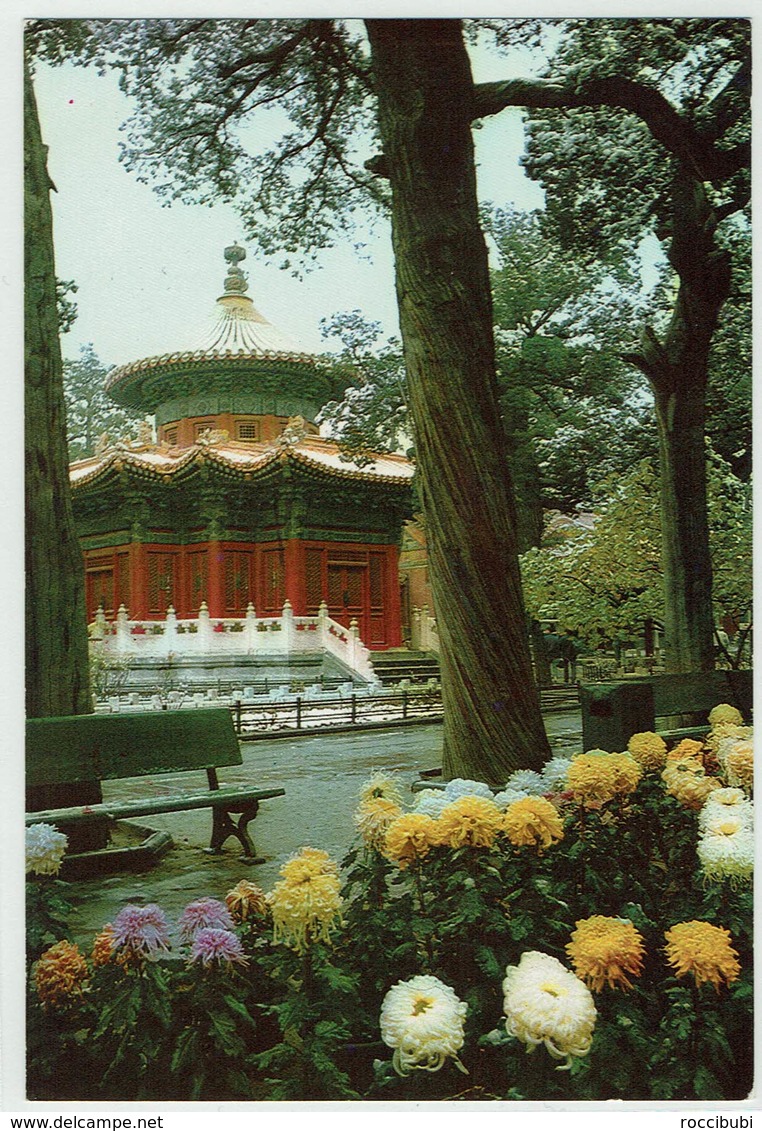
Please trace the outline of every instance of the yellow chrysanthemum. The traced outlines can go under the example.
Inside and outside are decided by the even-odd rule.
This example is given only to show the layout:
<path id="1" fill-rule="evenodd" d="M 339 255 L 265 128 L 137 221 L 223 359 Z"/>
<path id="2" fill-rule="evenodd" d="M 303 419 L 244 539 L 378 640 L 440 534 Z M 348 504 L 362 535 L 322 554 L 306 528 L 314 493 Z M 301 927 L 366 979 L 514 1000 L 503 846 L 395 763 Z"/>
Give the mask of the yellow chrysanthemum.
<path id="1" fill-rule="evenodd" d="M 615 782 L 616 793 L 620 795 L 628 795 L 636 789 L 642 777 L 643 768 L 629 753 L 612 753 L 609 757 L 614 764 Z"/>
<path id="2" fill-rule="evenodd" d="M 360 807 L 375 798 L 382 798 L 397 805 L 402 805 L 402 795 L 398 779 L 395 775 L 390 774 L 377 770 L 361 787 L 359 798 Z"/>
<path id="3" fill-rule="evenodd" d="M 679 978 L 692 973 L 698 987 L 704 982 L 711 982 L 718 992 L 723 983 L 729 984 L 737 978 L 741 969 L 737 954 L 732 945 L 732 938 L 729 931 L 704 921 L 692 920 L 674 926 L 665 932 L 667 961 Z"/>
<path id="4" fill-rule="evenodd" d="M 393 821 L 402 815 L 402 810 L 398 804 L 381 795 L 370 798 L 359 806 L 354 817 L 354 822 L 367 846 L 378 849 L 382 847 L 387 830 Z"/>
<path id="5" fill-rule="evenodd" d="M 716 756 L 722 743 L 727 739 L 739 740 L 752 738 L 753 734 L 753 727 L 749 727 L 729 722 L 717 723 L 706 736 L 706 744 Z"/>
<path id="6" fill-rule="evenodd" d="M 516 801 L 509 805 L 503 815 L 502 830 L 513 846 L 536 846 L 543 849 L 562 839 L 564 834 L 563 823 L 558 811 L 551 802 L 544 798 L 530 797 Z"/>
<path id="7" fill-rule="evenodd" d="M 300 882 L 307 876 L 326 874 L 338 875 L 338 865 L 332 860 L 327 852 L 309 847 L 303 847 L 281 866 L 280 873 L 284 879 Z"/>
<path id="8" fill-rule="evenodd" d="M 444 808 L 437 822 L 439 843 L 452 848 L 459 848 L 464 846 L 477 847 L 490 847 L 493 843 L 502 823 L 502 813 L 492 800 L 473 796 L 463 796 Z"/>
<path id="9" fill-rule="evenodd" d="M 567 788 L 573 792 L 576 801 L 588 808 L 598 808 L 615 797 L 618 791 L 618 776 L 616 763 L 612 760 L 612 756 L 603 752 L 593 751 L 574 757 L 567 773 Z"/>
<path id="10" fill-rule="evenodd" d="M 388 828 L 384 839 L 383 852 L 385 856 L 399 865 L 401 869 L 422 858 L 435 846 L 440 844 L 438 822 L 423 813 L 404 814 L 393 821 Z"/>
<path id="11" fill-rule="evenodd" d="M 708 718 L 709 723 L 712 728 L 720 724 L 729 723 L 735 725 L 743 725 L 743 717 L 740 711 L 732 705 L 726 704 L 719 704 L 710 711 Z"/>
<path id="12" fill-rule="evenodd" d="M 35 966 L 34 977 L 36 991 L 40 1000 L 45 1008 L 56 1007 L 63 1005 L 76 995 L 80 994 L 88 973 L 86 961 L 75 944 L 62 940 L 45 951 Z"/>
<path id="13" fill-rule="evenodd" d="M 279 871 L 283 877 L 266 897 L 273 917 L 274 942 L 283 942 L 301 954 L 314 941 L 330 942 L 330 933 L 340 915 L 342 903 L 337 865 L 323 851 L 304 848 L 299 855 L 286 862 Z"/>
<path id="14" fill-rule="evenodd" d="M 108 964 L 114 957 L 115 938 L 113 924 L 111 923 L 106 923 L 94 939 L 92 952 L 91 956 L 94 967 L 99 967 Z"/>
<path id="15" fill-rule="evenodd" d="M 263 918 L 268 915 L 267 897 L 264 891 L 257 885 L 244 879 L 226 894 L 225 901 L 234 921 L 240 924 L 256 917 Z"/>
<path id="16" fill-rule="evenodd" d="M 566 950 L 570 957 L 576 974 L 594 991 L 599 992 L 606 983 L 612 988 L 632 989 L 632 984 L 627 975 L 639 976 L 642 971 L 642 959 L 645 953 L 642 936 L 630 921 L 598 915 L 577 922 Z"/>
<path id="17" fill-rule="evenodd" d="M 662 768 L 665 762 L 667 747 L 662 737 L 654 732 L 639 732 L 631 737 L 628 743 L 628 749 L 630 753 L 645 770 L 654 770 Z"/>
<path id="18" fill-rule="evenodd" d="M 742 740 L 727 743 L 727 746 L 723 743 L 720 749 L 720 762 L 724 773 L 730 786 L 742 788 L 751 793 L 753 789 L 754 766 L 753 761 L 753 742 L 749 740 Z"/>
<path id="19" fill-rule="evenodd" d="M 696 811 L 700 810 L 713 790 L 722 789 L 722 782 L 717 778 L 705 774 L 702 766 L 691 759 L 685 759 L 680 762 L 668 764 L 662 775 L 668 794 L 675 797 L 681 804 Z"/>
<path id="20" fill-rule="evenodd" d="M 703 756 L 704 744 L 697 740 L 685 738 L 678 743 L 667 755 L 667 764 L 688 759 L 700 762 L 703 766 Z"/>

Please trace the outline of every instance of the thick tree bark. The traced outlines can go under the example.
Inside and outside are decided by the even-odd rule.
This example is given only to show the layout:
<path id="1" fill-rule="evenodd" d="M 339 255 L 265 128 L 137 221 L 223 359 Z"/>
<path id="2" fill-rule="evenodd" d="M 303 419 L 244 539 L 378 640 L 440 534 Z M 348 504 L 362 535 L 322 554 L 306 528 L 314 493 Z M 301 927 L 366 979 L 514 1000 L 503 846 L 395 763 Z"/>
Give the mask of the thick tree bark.
<path id="1" fill-rule="evenodd" d="M 673 183 L 673 228 L 669 259 L 680 280 L 673 316 L 661 343 L 651 329 L 644 332 L 641 352 L 628 358 L 646 374 L 653 389 L 659 435 L 661 494 L 662 552 L 665 599 L 665 642 L 667 671 L 677 672 L 711 670 L 714 666 L 712 588 L 712 575 L 707 517 L 705 436 L 705 411 L 709 348 L 722 306 L 729 292 L 731 271 L 729 255 L 715 246 L 716 218 L 707 200 L 704 186 L 678 165 Z"/>
<path id="2" fill-rule="evenodd" d="M 498 404 L 486 246 L 478 220 L 473 146 L 469 122 L 473 83 L 458 20 L 367 20 L 381 136 L 392 193 L 392 221 L 397 293 L 430 561 L 432 585 L 439 630 L 444 710 L 444 776 L 466 776 L 500 784 L 517 767 L 538 766 L 550 755 L 531 667 L 517 558 L 516 518 L 505 455 L 506 441 Z"/>
<path id="3" fill-rule="evenodd" d="M 25 531 L 26 593 L 26 710 L 29 717 L 70 715 L 91 712 L 83 564 L 70 501 L 61 356 L 58 327 L 49 179 L 31 77 L 26 69 L 24 119 L 25 169 L 25 411 L 26 512 Z M 27 804 L 35 809 L 99 801 L 100 787 L 81 785 L 74 787 L 52 787 L 30 791 Z M 102 842 L 102 830 L 97 829 L 78 840 L 77 849 Z"/>

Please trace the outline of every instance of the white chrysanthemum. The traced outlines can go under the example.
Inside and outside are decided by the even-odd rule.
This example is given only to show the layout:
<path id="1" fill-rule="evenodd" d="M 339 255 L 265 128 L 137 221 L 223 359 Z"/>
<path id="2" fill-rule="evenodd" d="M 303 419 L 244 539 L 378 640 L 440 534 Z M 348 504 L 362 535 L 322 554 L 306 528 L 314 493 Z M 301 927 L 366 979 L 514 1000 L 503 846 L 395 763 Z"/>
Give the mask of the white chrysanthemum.
<path id="1" fill-rule="evenodd" d="M 710 794 L 698 815 L 698 826 L 701 831 L 706 831 L 709 824 L 728 816 L 742 816 L 750 826 L 753 822 L 753 802 L 748 798 L 743 789 L 735 787 L 726 787 L 714 791 Z"/>
<path id="2" fill-rule="evenodd" d="M 401 1076 L 413 1069 L 436 1071 L 442 1067 L 448 1057 L 453 1057 L 457 1065 L 462 1067 L 456 1055 L 464 1043 L 464 1026 L 467 1009 L 466 1003 L 460 1001 L 452 989 L 432 975 L 420 975 L 403 982 L 399 982 L 388 991 L 382 1004 L 380 1016 L 381 1035 L 385 1044 L 394 1050 L 393 1063 L 395 1069 Z"/>
<path id="3" fill-rule="evenodd" d="M 697 851 L 703 873 L 709 880 L 718 880 L 729 879 L 733 881 L 750 879 L 753 873 L 755 846 L 753 830 L 749 822 L 741 815 L 726 815 L 709 823 L 703 836 L 698 840 Z"/>
<path id="4" fill-rule="evenodd" d="M 44 823 L 40 823 L 29 826 L 26 830 L 25 855 L 25 865 L 27 873 L 56 875 L 59 871 L 68 841 L 67 836 L 59 831 L 51 825 Z"/>
<path id="5" fill-rule="evenodd" d="M 508 966 L 503 986 L 507 1032 L 524 1043 L 529 1051 L 542 1043 L 554 1058 L 567 1061 L 561 1068 L 570 1068 L 571 1058 L 585 1056 L 590 1049 L 597 1013 L 592 995 L 583 982 L 554 957 L 538 952 L 525 952 L 517 966 Z"/>
<path id="6" fill-rule="evenodd" d="M 361 805 L 374 798 L 381 797 L 398 805 L 402 805 L 402 796 L 399 778 L 395 774 L 382 771 L 376 771 L 362 785 L 359 797 L 359 801 Z"/>
<path id="7" fill-rule="evenodd" d="M 566 789 L 566 783 L 567 773 L 572 761 L 571 757 L 555 756 L 547 762 L 543 768 L 542 775 L 546 792 L 562 791 Z"/>
<path id="8" fill-rule="evenodd" d="M 495 795 L 493 799 L 495 803 L 501 811 L 505 811 L 508 806 L 519 800 L 526 799 L 529 795 L 525 790 L 505 789 Z"/>
<path id="9" fill-rule="evenodd" d="M 425 789 L 419 792 L 416 801 L 414 808 L 415 812 L 424 814 L 436 819 L 440 816 L 444 808 L 452 803 L 452 798 L 448 797 L 444 790 Z"/>
<path id="10" fill-rule="evenodd" d="M 505 784 L 505 790 L 515 790 L 522 791 L 529 796 L 540 796 L 548 790 L 542 773 L 531 770 L 524 769 L 513 772 Z"/>
<path id="11" fill-rule="evenodd" d="M 467 779 L 456 778 L 447 782 L 444 792 L 449 802 L 467 796 L 472 796 L 486 798 L 491 800 L 493 797 L 493 791 L 485 783 Z"/>

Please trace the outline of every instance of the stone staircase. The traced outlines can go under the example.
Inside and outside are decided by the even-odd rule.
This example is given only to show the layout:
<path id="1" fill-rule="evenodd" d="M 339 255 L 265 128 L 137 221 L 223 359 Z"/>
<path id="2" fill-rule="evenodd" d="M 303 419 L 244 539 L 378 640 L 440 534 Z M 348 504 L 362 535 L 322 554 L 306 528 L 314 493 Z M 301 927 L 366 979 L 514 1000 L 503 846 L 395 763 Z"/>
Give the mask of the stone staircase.
<path id="1" fill-rule="evenodd" d="M 433 679 L 439 680 L 439 663 L 435 654 L 405 649 L 392 649 L 382 652 L 372 652 L 371 656 L 375 677 L 384 687 L 397 684 L 402 680 L 409 680 L 415 684 L 424 684 Z"/>

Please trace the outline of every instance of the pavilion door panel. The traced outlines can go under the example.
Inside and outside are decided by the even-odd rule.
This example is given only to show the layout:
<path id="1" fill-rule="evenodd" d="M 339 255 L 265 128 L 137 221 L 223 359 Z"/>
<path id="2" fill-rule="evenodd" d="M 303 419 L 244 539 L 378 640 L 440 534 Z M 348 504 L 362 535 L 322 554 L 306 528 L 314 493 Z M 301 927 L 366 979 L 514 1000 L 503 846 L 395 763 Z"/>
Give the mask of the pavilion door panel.
<path id="1" fill-rule="evenodd" d="M 369 647 L 381 647 L 387 643 L 387 631 L 384 596 L 386 587 L 386 563 L 383 555 L 371 553 L 369 557 L 369 631 L 367 639 L 363 637 L 363 642 Z"/>
<path id="2" fill-rule="evenodd" d="M 223 558 L 224 582 L 224 616 L 245 616 L 249 602 L 253 600 L 253 590 L 252 586 L 253 572 L 253 555 L 251 551 L 225 550 Z"/>
<path id="3" fill-rule="evenodd" d="M 186 554 L 185 563 L 186 582 L 185 587 L 185 607 L 183 615 L 192 618 L 197 618 L 202 601 L 208 602 L 209 589 L 208 584 L 208 550 L 192 550 Z"/>
<path id="4" fill-rule="evenodd" d="M 114 616 L 115 583 L 113 566 L 109 565 L 93 569 L 88 569 L 86 573 L 86 598 L 88 623 L 93 620 L 98 609 L 102 606 L 106 616 L 110 618 Z"/>
<path id="5" fill-rule="evenodd" d="M 357 620 L 361 638 L 366 630 L 367 590 L 367 567 L 360 564 L 342 564 L 329 562 L 327 572 L 327 598 L 328 610 L 330 617 L 347 628 L 353 619 Z"/>
<path id="6" fill-rule="evenodd" d="M 284 554 L 282 548 L 262 551 L 259 584 L 261 599 L 257 604 L 257 614 L 267 616 L 280 616 L 285 602 L 285 577 Z"/>
<path id="7" fill-rule="evenodd" d="M 147 562 L 147 575 L 148 617 L 164 617 L 170 605 L 174 607 L 180 596 L 178 582 L 178 554 L 156 551 L 148 551 L 146 556 Z"/>

